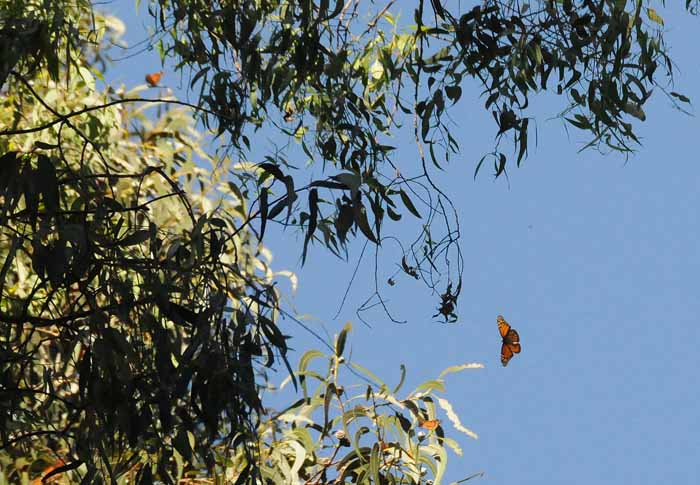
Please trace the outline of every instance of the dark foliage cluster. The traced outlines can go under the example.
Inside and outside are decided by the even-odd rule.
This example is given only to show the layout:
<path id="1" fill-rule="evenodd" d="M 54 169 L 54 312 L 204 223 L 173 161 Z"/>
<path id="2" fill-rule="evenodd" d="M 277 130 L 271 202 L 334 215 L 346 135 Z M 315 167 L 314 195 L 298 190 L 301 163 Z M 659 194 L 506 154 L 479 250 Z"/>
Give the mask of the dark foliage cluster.
<path id="1" fill-rule="evenodd" d="M 203 457 L 215 440 L 249 439 L 254 428 L 253 416 L 261 410 L 254 361 L 273 366 L 276 353 L 284 357 L 287 343 L 270 316 L 279 303 L 271 286 L 262 285 L 242 264 L 222 262 L 222 255 L 232 252 L 230 224 L 221 218 L 190 214 L 192 230 L 179 235 L 162 230 L 149 219 L 149 208 L 164 197 L 172 197 L 187 208 L 187 199 L 167 173 L 155 167 L 140 173 L 92 173 L 40 152 L 35 157 L 9 151 L 0 160 L 0 222 L 3 234 L 2 299 L 0 350 L 2 357 L 0 420 L 0 445 L 1 449 L 31 447 L 39 435 L 56 444 L 69 443 L 76 461 L 65 466 L 87 463 L 90 475 L 111 462 L 118 476 L 141 458 L 129 450 L 141 448 L 163 452 L 160 466 L 167 466 L 171 440 L 183 456 L 191 458 L 186 432 L 194 434 Z M 174 190 L 168 194 L 136 194 L 132 206 L 115 199 L 107 187 L 116 178 L 130 178 L 144 186 L 149 177 L 162 177 Z M 21 297 L 6 290 L 14 283 L 7 272 L 25 255 L 37 279 L 30 292 Z M 247 305 L 230 306 L 232 300 Z M 114 452 L 123 458 L 115 461 Z"/>

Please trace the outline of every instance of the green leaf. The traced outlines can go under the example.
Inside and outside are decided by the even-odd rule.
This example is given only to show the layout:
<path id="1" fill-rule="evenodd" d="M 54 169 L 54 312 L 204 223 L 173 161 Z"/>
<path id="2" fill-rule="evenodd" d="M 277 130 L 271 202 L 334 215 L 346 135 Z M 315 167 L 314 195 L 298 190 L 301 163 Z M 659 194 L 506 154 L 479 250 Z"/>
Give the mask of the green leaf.
<path id="1" fill-rule="evenodd" d="M 463 451 L 456 440 L 446 437 L 442 437 L 441 439 L 444 445 L 448 446 L 449 447 L 453 450 L 453 452 L 459 456 L 463 456 Z"/>
<path id="2" fill-rule="evenodd" d="M 245 198 L 240 189 L 237 185 L 232 182 L 228 181 L 227 184 L 229 189 L 239 200 L 242 204 L 245 200 Z"/>
<path id="3" fill-rule="evenodd" d="M 505 155 L 501 153 L 497 155 L 499 160 L 494 162 L 495 168 L 495 176 L 497 177 L 501 175 L 505 170 L 507 160 Z"/>
<path id="4" fill-rule="evenodd" d="M 390 218 L 394 221 L 398 221 L 402 218 L 401 214 L 394 211 L 391 207 L 392 206 L 387 205 L 387 212 Z"/>
<path id="5" fill-rule="evenodd" d="M 368 239 L 376 244 L 379 244 L 378 240 L 372 232 L 367 216 L 366 211 L 363 205 L 359 201 L 354 204 L 353 211 L 354 220 L 357 225 L 365 236 Z"/>
<path id="6" fill-rule="evenodd" d="M 420 393 L 433 392 L 431 391 L 435 390 L 442 392 L 446 391 L 445 390 L 444 383 L 440 380 L 428 380 L 418 386 L 410 395 L 414 395 Z"/>
<path id="7" fill-rule="evenodd" d="M 261 187 L 260 196 L 259 195 L 260 215 L 261 220 L 259 240 L 262 241 L 264 237 L 265 230 L 268 217 L 268 193 L 266 188 Z"/>
<path id="8" fill-rule="evenodd" d="M 262 163 L 257 166 L 270 174 L 277 180 L 281 181 L 285 186 L 287 193 L 286 201 L 287 205 L 287 215 L 285 223 L 288 223 L 292 212 L 294 202 L 297 198 L 294 188 L 294 181 L 292 176 L 288 175 L 284 175 L 278 166 L 272 163 Z M 280 201 L 273 209 L 276 215 L 282 210 L 276 207 L 282 203 Z M 271 218 L 275 216 L 270 216 Z"/>
<path id="9" fill-rule="evenodd" d="M 299 472 L 304 463 L 307 454 L 304 448 L 298 442 L 294 441 L 287 441 L 287 445 L 293 449 L 294 453 L 294 461 L 290 470 L 292 483 L 299 483 Z"/>
<path id="10" fill-rule="evenodd" d="M 647 8 L 646 10 L 648 18 L 652 21 L 658 24 L 663 26 L 664 25 L 664 21 L 662 17 L 657 13 L 655 9 L 651 8 Z"/>
<path id="11" fill-rule="evenodd" d="M 335 383 L 329 382 L 326 388 L 324 395 L 324 400 L 323 407 L 324 413 L 323 430 L 320 437 L 324 437 L 327 433 L 328 429 L 329 415 L 329 411 L 330 403 L 334 395 L 336 395 L 336 388 Z"/>
<path id="12" fill-rule="evenodd" d="M 467 364 L 463 364 L 459 365 L 451 366 L 442 371 L 438 378 L 440 380 L 445 376 L 451 373 L 459 372 L 466 369 L 475 369 L 484 368 L 483 364 L 477 363 L 469 363 Z"/>
<path id="13" fill-rule="evenodd" d="M 377 58 L 374 62 L 370 68 L 369 73 L 372 79 L 377 80 L 381 80 L 384 75 L 384 68 L 381 62 Z"/>
<path id="14" fill-rule="evenodd" d="M 314 188 L 310 190 L 308 200 L 310 212 L 306 235 L 303 246 L 302 259 L 302 264 L 304 264 L 306 259 L 309 241 L 310 242 L 317 227 L 318 221 L 318 190 Z"/>
<path id="15" fill-rule="evenodd" d="M 682 102 L 686 103 L 690 103 L 692 101 L 688 97 L 682 94 L 675 92 L 670 92 L 670 95 L 678 99 Z"/>
<path id="16" fill-rule="evenodd" d="M 590 121 L 584 116 L 579 114 L 575 114 L 575 119 L 569 118 L 564 118 L 574 126 L 580 129 L 587 130 L 591 128 Z"/>
<path id="17" fill-rule="evenodd" d="M 447 453 L 444 447 L 440 446 L 433 449 L 434 455 L 434 459 L 437 464 L 437 469 L 434 480 L 434 485 L 440 485 L 443 477 L 446 470 L 447 462 Z"/>
<path id="18" fill-rule="evenodd" d="M 481 167 L 483 163 L 486 159 L 488 155 L 484 155 L 477 164 L 474 173 L 474 178 L 475 180 Z"/>
<path id="19" fill-rule="evenodd" d="M 312 360 L 317 359 L 320 357 L 325 357 L 325 354 L 319 350 L 310 350 L 304 353 L 299 360 L 299 373 L 305 372 Z"/>
<path id="20" fill-rule="evenodd" d="M 331 178 L 340 182 L 351 190 L 351 198 L 354 200 L 360 187 L 362 183 L 362 179 L 360 175 L 356 173 L 352 172 L 344 172 L 331 177 Z"/>
<path id="21" fill-rule="evenodd" d="M 350 362 L 349 365 L 353 368 L 366 376 L 375 383 L 381 388 L 388 388 L 384 382 L 378 377 L 373 373 L 364 367 L 354 362 Z"/>
<path id="22" fill-rule="evenodd" d="M 460 86 L 456 85 L 454 86 L 446 86 L 445 89 L 446 96 L 453 102 L 453 104 L 457 102 L 460 98 L 462 94 L 462 90 Z"/>
<path id="23" fill-rule="evenodd" d="M 399 383 L 397 385 L 392 392 L 394 394 L 398 393 L 404 382 L 406 374 L 406 370 L 405 365 L 401 364 L 400 367 L 401 375 Z"/>
<path id="24" fill-rule="evenodd" d="M 423 218 L 422 217 L 412 202 L 409 197 L 403 189 L 400 189 L 400 196 L 403 203 L 410 212 L 415 216 L 419 218 Z"/>
<path id="25" fill-rule="evenodd" d="M 183 457 L 188 461 L 192 461 L 192 450 L 188 434 L 192 434 L 191 433 L 181 428 L 180 429 L 173 440 L 173 444 L 175 448 L 179 453 Z"/>
<path id="26" fill-rule="evenodd" d="M 347 322 L 338 336 L 336 343 L 335 353 L 337 357 L 342 356 L 344 349 L 347 337 L 348 332 L 352 330 L 352 324 L 349 322 Z"/>
<path id="27" fill-rule="evenodd" d="M 372 483 L 377 484 L 383 483 L 382 482 L 379 477 L 379 458 L 380 450 L 379 443 L 374 442 L 370 456 L 369 469 L 369 473 L 373 480 Z"/>
<path id="28" fill-rule="evenodd" d="M 528 134 L 528 129 L 529 119 L 526 118 L 521 120 L 518 138 L 519 150 L 517 161 L 518 166 L 525 155 L 527 148 L 528 144 L 527 140 Z"/>
<path id="29" fill-rule="evenodd" d="M 303 388 L 305 397 L 309 396 L 308 395 L 306 385 L 306 381 L 305 376 L 308 367 L 312 360 L 321 357 L 326 357 L 323 353 L 317 350 L 310 350 L 303 354 L 299 362 L 297 374 L 299 375 L 299 380 Z"/>
<path id="30" fill-rule="evenodd" d="M 426 104 L 426 108 L 421 117 L 421 136 L 424 141 L 428 141 L 426 139 L 430 128 L 430 119 L 432 115 L 434 105 L 435 104 L 431 101 Z"/>
<path id="31" fill-rule="evenodd" d="M 543 55 L 539 44 L 534 44 L 532 47 L 534 54 L 535 60 L 537 64 L 537 65 L 541 65 L 543 62 Z"/>
<path id="32" fill-rule="evenodd" d="M 445 411 L 448 418 L 456 429 L 461 432 L 474 439 L 478 439 L 477 434 L 462 425 L 459 418 L 453 409 L 450 403 L 445 399 L 436 396 L 437 401 L 439 406 Z"/>
<path id="33" fill-rule="evenodd" d="M 149 229 L 142 229 L 144 230 L 139 230 L 127 236 L 118 243 L 121 246 L 131 246 L 140 244 L 144 242 L 150 238 L 151 232 Z"/>
<path id="34" fill-rule="evenodd" d="M 54 214 L 59 208 L 59 190 L 55 167 L 49 157 L 41 153 L 38 158 L 38 166 L 37 179 L 40 185 L 44 205 L 47 211 Z"/>
<path id="35" fill-rule="evenodd" d="M 282 210 L 286 207 L 288 208 L 287 221 L 290 216 L 291 212 L 290 208 L 296 200 L 298 198 L 296 193 L 292 192 L 291 194 L 287 194 L 281 199 L 269 210 L 268 215 L 268 221 L 273 219 L 282 212 Z"/>
<path id="36" fill-rule="evenodd" d="M 51 150 L 55 149 L 59 147 L 59 145 L 55 144 L 51 144 L 40 141 L 39 142 L 38 140 L 34 142 L 34 147 L 38 149 Z"/>

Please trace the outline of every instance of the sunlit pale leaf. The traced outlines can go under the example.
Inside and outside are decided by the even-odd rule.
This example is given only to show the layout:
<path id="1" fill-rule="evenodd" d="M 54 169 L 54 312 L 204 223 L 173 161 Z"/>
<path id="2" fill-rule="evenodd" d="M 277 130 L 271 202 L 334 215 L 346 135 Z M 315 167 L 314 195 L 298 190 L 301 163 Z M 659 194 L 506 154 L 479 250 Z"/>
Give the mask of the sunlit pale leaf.
<path id="1" fill-rule="evenodd" d="M 474 439 L 478 439 L 477 434 L 462 425 L 459 418 L 453 409 L 450 403 L 445 399 L 438 397 L 436 397 L 439 406 L 445 411 L 448 418 L 456 429 L 461 432 L 469 436 Z"/>

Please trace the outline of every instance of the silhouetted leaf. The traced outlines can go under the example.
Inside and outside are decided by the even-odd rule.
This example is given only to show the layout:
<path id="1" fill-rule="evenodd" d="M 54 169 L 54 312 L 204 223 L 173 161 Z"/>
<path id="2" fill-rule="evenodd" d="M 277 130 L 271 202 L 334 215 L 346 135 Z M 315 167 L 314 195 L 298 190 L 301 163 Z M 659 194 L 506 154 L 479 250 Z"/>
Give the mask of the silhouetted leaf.
<path id="1" fill-rule="evenodd" d="M 456 85 L 452 86 L 446 86 L 445 88 L 445 92 L 448 98 L 454 103 L 456 103 L 460 98 L 462 94 L 462 90 L 460 86 Z"/>
<path id="2" fill-rule="evenodd" d="M 419 218 L 423 218 L 422 217 L 415 207 L 412 201 L 411 201 L 409 197 L 403 189 L 400 189 L 400 196 L 402 201 L 407 209 L 415 216 Z"/>
<path id="3" fill-rule="evenodd" d="M 335 355 L 338 357 L 342 356 L 344 351 L 346 341 L 348 332 L 352 330 L 352 326 L 350 322 L 347 322 L 339 334 L 337 339 L 335 351 Z"/>
<path id="4" fill-rule="evenodd" d="M 308 225 L 303 247 L 302 258 L 302 264 L 306 263 L 305 262 L 309 243 L 316 229 L 318 222 L 318 192 L 316 188 L 309 190 L 309 197 L 308 201 L 310 210 Z"/>
<path id="5" fill-rule="evenodd" d="M 259 239 L 263 241 L 265 229 L 268 218 L 268 195 L 267 190 L 263 187 L 260 192 L 259 200 L 260 210 L 260 216 L 261 220 L 260 233 Z"/>
<path id="6" fill-rule="evenodd" d="M 686 103 L 690 103 L 692 101 L 688 97 L 682 94 L 675 92 L 671 91 L 673 92 L 670 92 L 670 95 L 677 98 L 678 99 L 682 102 Z"/>
<path id="7" fill-rule="evenodd" d="M 151 231 L 148 229 L 143 229 L 135 232 L 127 236 L 119 241 L 119 245 L 124 247 L 137 245 L 142 243 L 150 239 L 151 235 Z"/>

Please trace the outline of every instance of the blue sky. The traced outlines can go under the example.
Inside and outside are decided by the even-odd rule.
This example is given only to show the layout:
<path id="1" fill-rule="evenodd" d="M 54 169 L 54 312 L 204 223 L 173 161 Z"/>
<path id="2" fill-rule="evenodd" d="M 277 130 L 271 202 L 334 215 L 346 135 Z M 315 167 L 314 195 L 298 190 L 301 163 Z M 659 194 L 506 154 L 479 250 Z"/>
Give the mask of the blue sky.
<path id="1" fill-rule="evenodd" d="M 293 303 L 299 312 L 315 316 L 307 323 L 320 331 L 337 332 L 348 319 L 355 325 L 350 341 L 354 359 L 390 382 L 398 381 L 400 363 L 407 365 L 409 387 L 434 377 L 447 366 L 467 362 L 482 362 L 486 368 L 448 376 L 446 394 L 465 424 L 479 434 L 478 441 L 463 437 L 448 426 L 445 432 L 461 441 L 464 457 L 450 456 L 448 480 L 455 480 L 483 470 L 486 476 L 471 483 L 568 484 L 672 483 L 676 485 L 700 483 L 700 430 L 698 356 L 700 302 L 698 298 L 700 177 L 697 154 L 700 121 L 673 110 L 660 90 L 646 108 L 648 120 L 638 126 L 644 145 L 629 159 L 588 150 L 578 154 L 585 135 L 570 129 L 568 136 L 559 120 L 546 121 L 565 106 L 555 96 L 530 100 L 538 116 L 539 143 L 521 167 L 494 182 L 486 165 L 475 181 L 472 177 L 476 161 L 491 148 L 495 126 L 484 110 L 478 89 L 467 86 L 460 102 L 451 112 L 462 153 L 439 179 L 460 210 L 465 261 L 464 288 L 458 310 L 460 322 L 447 326 L 431 319 L 437 299 L 423 286 L 403 277 L 384 291 L 398 317 L 409 321 L 404 325 L 391 324 L 380 312 L 370 313 L 371 329 L 358 322 L 353 310 L 369 295 L 371 260 L 365 259 L 340 318 L 333 320 L 361 247 L 352 247 L 350 264 L 342 263 L 313 246 L 306 267 L 299 268 L 302 239 L 273 232 L 267 242 L 279 268 L 296 270 L 300 286 Z M 657 10 L 665 19 L 672 56 L 677 63 L 676 89 L 700 101 L 700 72 L 693 40 L 698 20 L 684 13 L 679 5 Z M 500 313 L 520 332 L 523 351 L 504 369 L 499 362 L 500 339 L 495 323 Z M 134 86 L 159 63 L 155 52 L 146 53 L 122 63 L 111 79 Z M 127 21 L 127 38 L 132 44 L 143 37 L 143 22 L 152 22 L 144 13 L 137 18 L 132 0 L 118 0 L 107 6 Z M 300 351 L 319 344 L 291 322 L 284 321 L 284 331 L 294 336 L 291 345 Z M 399 139 L 401 164 L 415 166 L 418 157 L 410 139 Z M 385 249 L 384 270 L 391 271 L 391 248 Z"/>

